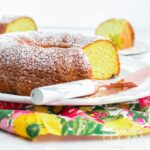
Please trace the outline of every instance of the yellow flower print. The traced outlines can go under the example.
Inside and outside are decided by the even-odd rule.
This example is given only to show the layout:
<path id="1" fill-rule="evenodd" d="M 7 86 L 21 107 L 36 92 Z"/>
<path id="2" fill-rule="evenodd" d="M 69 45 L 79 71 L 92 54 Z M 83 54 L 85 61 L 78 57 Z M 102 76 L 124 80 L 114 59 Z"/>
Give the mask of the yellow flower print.
<path id="1" fill-rule="evenodd" d="M 61 135 L 61 127 L 60 120 L 57 116 L 49 114 L 39 113 L 33 113 L 29 114 L 25 114 L 20 116 L 15 120 L 14 121 L 14 132 L 19 135 L 25 137 L 33 139 L 39 135 L 52 134 L 57 135 Z"/>
<path id="2" fill-rule="evenodd" d="M 121 119 L 113 120 L 112 122 L 112 120 L 105 123 L 105 127 L 110 128 L 114 131 L 123 136 L 124 135 L 133 136 L 138 134 L 136 133 L 141 134 L 150 132 L 150 129 L 146 128 L 143 127 L 139 125 L 135 122 L 134 122 L 131 120 L 127 118 L 119 118 Z"/>

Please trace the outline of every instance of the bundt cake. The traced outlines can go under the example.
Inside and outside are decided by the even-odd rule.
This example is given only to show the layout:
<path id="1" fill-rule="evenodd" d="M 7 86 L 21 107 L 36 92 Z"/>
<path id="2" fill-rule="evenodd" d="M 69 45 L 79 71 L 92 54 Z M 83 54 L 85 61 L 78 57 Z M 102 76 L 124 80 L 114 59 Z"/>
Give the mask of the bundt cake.
<path id="1" fill-rule="evenodd" d="M 119 50 L 121 50 L 132 47 L 134 44 L 134 31 L 130 23 L 124 19 L 109 19 L 111 20 L 107 20 L 102 23 L 97 27 L 96 31 L 96 35 L 101 35 L 108 38 L 112 40 L 118 49 Z"/>
<path id="2" fill-rule="evenodd" d="M 115 75 L 118 75 L 120 70 L 118 54 L 116 48 L 113 43 L 107 40 L 102 39 L 98 36 L 89 36 L 77 35 L 65 33 L 59 33 L 37 32 L 31 32 L 10 33 L 4 34 L 0 36 L 0 92 L 17 94 L 20 95 L 30 95 L 31 89 L 42 86 L 84 79 L 107 79 Z"/>
<path id="3" fill-rule="evenodd" d="M 0 20 L 0 34 L 11 32 L 26 31 L 32 31 L 37 30 L 37 27 L 33 19 L 29 17 L 24 16 L 20 17 L 22 16 L 18 17 L 6 16 L 4 18 L 3 16 Z"/>

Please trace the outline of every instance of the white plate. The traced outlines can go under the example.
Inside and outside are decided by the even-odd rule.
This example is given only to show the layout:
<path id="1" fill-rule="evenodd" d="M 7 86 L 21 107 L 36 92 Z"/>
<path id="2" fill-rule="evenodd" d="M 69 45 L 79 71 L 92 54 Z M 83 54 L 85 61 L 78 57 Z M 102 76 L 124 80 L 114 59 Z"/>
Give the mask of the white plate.
<path id="1" fill-rule="evenodd" d="M 126 56 L 131 55 L 135 55 L 145 53 L 149 51 L 150 51 L 150 44 L 147 43 L 142 41 L 136 41 L 134 47 L 133 47 L 119 51 L 119 54 L 122 55 Z"/>
<path id="2" fill-rule="evenodd" d="M 98 105 L 105 104 L 109 103 L 120 102 L 120 99 L 123 103 L 123 101 L 132 100 L 137 97 L 126 96 L 122 98 L 120 97 L 116 97 L 116 95 L 113 97 L 109 97 L 113 100 L 110 101 L 110 99 L 108 100 L 107 101 L 105 97 L 105 101 L 102 97 L 90 98 L 86 99 L 80 98 L 65 100 L 63 100 L 51 103 L 46 105 Z M 134 60 L 134 59 L 123 56 L 120 57 L 121 63 L 121 72 L 119 76 L 119 77 L 110 80 L 108 81 L 114 82 L 116 80 L 120 79 L 124 77 L 130 73 L 131 73 L 143 67 L 147 66 L 148 65 L 140 61 Z M 31 104 L 31 98 L 28 96 L 19 96 L 10 94 L 6 94 L 0 93 L 0 100 L 12 102 L 24 103 L 28 103 Z"/>

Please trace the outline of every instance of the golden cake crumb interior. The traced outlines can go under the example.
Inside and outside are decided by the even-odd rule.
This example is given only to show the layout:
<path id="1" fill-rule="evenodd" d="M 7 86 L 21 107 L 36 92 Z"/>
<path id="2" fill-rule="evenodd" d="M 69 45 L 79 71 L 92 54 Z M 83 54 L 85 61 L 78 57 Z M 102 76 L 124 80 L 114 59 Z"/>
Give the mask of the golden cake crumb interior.
<path id="1" fill-rule="evenodd" d="M 87 56 L 89 60 L 92 67 L 93 74 L 93 78 L 96 79 L 107 79 L 113 76 L 114 75 L 118 75 L 119 71 L 119 63 L 118 58 L 117 51 L 113 44 L 108 41 L 102 40 L 104 41 L 97 41 L 83 48 L 83 49 Z"/>

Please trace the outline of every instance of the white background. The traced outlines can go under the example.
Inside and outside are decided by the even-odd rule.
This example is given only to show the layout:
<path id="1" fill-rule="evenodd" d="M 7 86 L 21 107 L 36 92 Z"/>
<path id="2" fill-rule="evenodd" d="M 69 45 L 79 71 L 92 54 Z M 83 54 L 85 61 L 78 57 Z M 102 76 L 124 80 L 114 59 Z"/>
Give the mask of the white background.
<path id="1" fill-rule="evenodd" d="M 80 27 L 82 29 L 82 33 L 84 28 L 94 28 L 102 21 L 108 18 L 116 17 L 119 18 L 125 18 L 130 21 L 137 31 L 135 36 L 139 39 L 149 42 L 150 40 L 150 0 L 0 0 L 0 15 L 27 15 L 33 17 L 39 26 L 56 27 L 69 27 L 71 32 L 73 27 Z M 0 150 L 34 150 L 47 150 L 51 149 L 53 150 L 68 149 L 72 150 L 79 149 L 94 150 L 98 149 L 121 150 L 134 149 L 139 150 L 143 149 L 146 150 L 150 149 L 150 136 L 138 137 L 134 139 L 110 140 L 106 141 L 100 140 L 72 140 L 68 141 L 62 140 L 59 141 L 55 140 L 49 140 L 47 139 L 44 141 L 31 142 L 8 134 L 0 131 Z M 150 53 L 136 56 L 133 56 L 138 60 L 146 61 L 144 62 L 150 64 L 149 57 L 150 59 Z"/>
<path id="2" fill-rule="evenodd" d="M 140 29 L 150 29 L 150 0 L 0 0 L 0 15 L 10 14 L 13 15 L 28 15 L 34 18 L 38 24 L 39 26 L 58 27 L 95 27 L 102 21 L 108 18 L 116 17 L 128 19 L 133 25 L 135 28 Z"/>

